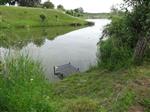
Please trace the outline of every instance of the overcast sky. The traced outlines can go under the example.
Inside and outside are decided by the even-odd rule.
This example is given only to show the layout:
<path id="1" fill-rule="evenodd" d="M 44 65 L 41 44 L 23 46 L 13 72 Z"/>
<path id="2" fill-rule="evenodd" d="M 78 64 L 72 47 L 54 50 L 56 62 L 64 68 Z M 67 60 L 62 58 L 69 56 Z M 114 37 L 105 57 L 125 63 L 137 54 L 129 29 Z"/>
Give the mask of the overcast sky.
<path id="1" fill-rule="evenodd" d="M 74 9 L 79 7 L 83 7 L 84 11 L 87 12 L 96 12 L 94 13 L 99 12 L 109 12 L 112 5 L 118 4 L 122 3 L 123 0 L 49 0 L 52 2 L 57 6 L 57 5 L 61 4 L 67 9 Z M 42 2 L 46 1 L 48 0 L 42 0 Z"/>

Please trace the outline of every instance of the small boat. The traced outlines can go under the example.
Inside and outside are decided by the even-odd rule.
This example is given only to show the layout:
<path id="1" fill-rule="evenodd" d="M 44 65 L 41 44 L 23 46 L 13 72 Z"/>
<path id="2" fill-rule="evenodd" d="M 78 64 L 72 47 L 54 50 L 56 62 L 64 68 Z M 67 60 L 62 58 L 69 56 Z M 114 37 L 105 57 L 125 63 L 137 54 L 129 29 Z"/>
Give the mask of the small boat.
<path id="1" fill-rule="evenodd" d="M 77 68 L 70 64 L 72 63 L 68 62 L 70 63 L 58 66 L 54 66 L 54 75 L 58 76 L 61 80 L 62 79 L 74 73 L 76 73 L 80 72 L 79 69 L 80 68 Z"/>

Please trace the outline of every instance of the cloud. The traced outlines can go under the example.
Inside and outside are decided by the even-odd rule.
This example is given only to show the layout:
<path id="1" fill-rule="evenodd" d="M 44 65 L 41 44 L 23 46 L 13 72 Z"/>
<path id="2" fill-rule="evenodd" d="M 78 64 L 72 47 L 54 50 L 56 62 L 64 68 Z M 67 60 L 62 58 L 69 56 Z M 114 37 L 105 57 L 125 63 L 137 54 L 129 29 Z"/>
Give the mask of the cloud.
<path id="1" fill-rule="evenodd" d="M 109 12 L 112 5 L 118 4 L 122 3 L 122 0 L 51 0 L 51 2 L 52 2 L 56 5 L 62 4 L 66 9 L 75 9 L 73 8 L 84 7 L 82 8 L 86 11 L 84 12 Z M 42 0 L 42 2 L 46 1 L 47 0 Z"/>

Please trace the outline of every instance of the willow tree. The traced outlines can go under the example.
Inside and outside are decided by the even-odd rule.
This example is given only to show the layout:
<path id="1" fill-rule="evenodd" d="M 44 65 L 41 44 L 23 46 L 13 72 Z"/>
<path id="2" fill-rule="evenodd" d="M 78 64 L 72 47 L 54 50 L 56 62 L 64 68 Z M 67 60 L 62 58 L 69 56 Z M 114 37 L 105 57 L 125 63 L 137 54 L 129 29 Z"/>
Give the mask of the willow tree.
<path id="1" fill-rule="evenodd" d="M 106 37 L 110 37 L 105 41 L 101 41 L 100 44 L 100 52 L 98 56 L 98 63 L 99 65 L 109 69 L 118 69 L 122 67 L 127 67 L 131 65 L 133 64 L 131 63 L 137 64 L 141 64 L 147 55 L 148 58 L 150 58 L 150 1 L 148 0 L 124 0 L 125 2 L 125 11 L 118 11 L 117 15 L 116 13 L 112 14 L 112 22 L 108 25 L 106 27 L 104 31 L 103 32 L 103 36 Z"/>
<path id="2" fill-rule="evenodd" d="M 133 57 L 134 63 L 139 64 L 141 63 L 144 57 L 144 55 L 146 51 L 146 49 L 147 49 L 150 42 L 150 1 L 148 0 L 124 0 L 125 2 L 128 6 L 128 7 L 132 7 L 132 12 L 127 16 L 129 16 L 128 21 L 130 21 L 130 23 L 131 23 L 129 27 L 135 35 L 137 39 L 137 41 L 134 51 Z"/>

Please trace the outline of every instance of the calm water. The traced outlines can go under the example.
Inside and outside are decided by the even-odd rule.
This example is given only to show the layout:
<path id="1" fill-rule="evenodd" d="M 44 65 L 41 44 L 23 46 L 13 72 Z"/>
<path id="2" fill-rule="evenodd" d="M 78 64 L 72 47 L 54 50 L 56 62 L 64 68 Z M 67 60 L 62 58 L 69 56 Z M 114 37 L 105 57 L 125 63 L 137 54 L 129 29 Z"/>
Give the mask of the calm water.
<path id="1" fill-rule="evenodd" d="M 39 35 L 43 38 L 41 43 L 41 38 L 38 38 L 37 41 L 28 41 L 20 47 L 15 47 L 19 45 L 17 45 L 9 48 L 9 46 L 5 47 L 1 46 L 0 49 L 1 56 L 3 57 L 9 53 L 10 54 L 14 54 L 21 53 L 25 55 L 27 54 L 32 58 L 41 62 L 46 74 L 46 77 L 50 79 L 50 80 L 54 80 L 58 78 L 57 77 L 53 75 L 53 66 L 55 66 L 65 64 L 71 62 L 75 67 L 80 68 L 80 71 L 84 71 L 88 70 L 89 67 L 95 64 L 96 64 L 96 60 L 97 44 L 102 33 L 103 27 L 111 21 L 104 19 L 100 19 L 102 20 L 88 20 L 95 22 L 95 25 L 91 27 L 88 27 L 73 31 L 70 32 L 62 35 L 58 36 L 53 40 L 49 40 L 47 35 L 43 36 Z M 52 31 L 48 31 L 46 32 L 51 34 L 54 32 Z M 64 27 L 60 29 L 65 29 L 65 27 Z"/>

